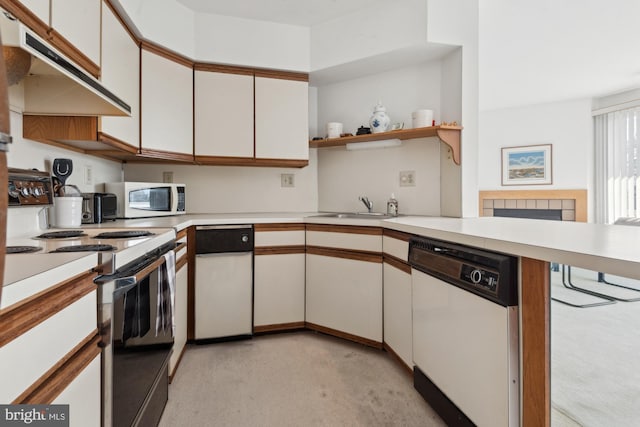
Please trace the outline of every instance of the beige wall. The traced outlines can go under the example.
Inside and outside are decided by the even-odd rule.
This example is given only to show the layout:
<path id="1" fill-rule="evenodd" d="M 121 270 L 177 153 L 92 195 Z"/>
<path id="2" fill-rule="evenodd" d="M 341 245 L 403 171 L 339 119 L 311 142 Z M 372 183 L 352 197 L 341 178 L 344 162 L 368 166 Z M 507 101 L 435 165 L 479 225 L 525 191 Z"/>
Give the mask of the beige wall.
<path id="1" fill-rule="evenodd" d="M 358 196 L 367 196 L 373 203 L 373 211 L 386 211 L 386 203 L 393 192 L 399 203 L 399 213 L 406 214 L 440 215 L 440 142 L 436 137 L 403 141 L 401 147 L 353 151 L 348 151 L 344 148 L 335 148 L 318 150 L 318 175 L 319 211 L 365 211 L 365 206 L 358 200 Z M 416 186 L 411 187 L 399 187 L 399 172 L 408 170 L 415 171 Z"/>
<path id="2" fill-rule="evenodd" d="M 314 150 L 310 150 L 309 166 L 301 169 L 224 166 L 212 166 L 136 164 L 125 164 L 124 169 L 125 181 L 141 181 L 162 182 L 163 171 L 173 171 L 174 182 L 184 183 L 187 187 L 187 213 L 290 212 L 308 212 L 317 210 L 317 160 Z M 281 173 L 294 173 L 295 188 L 281 188 Z"/>

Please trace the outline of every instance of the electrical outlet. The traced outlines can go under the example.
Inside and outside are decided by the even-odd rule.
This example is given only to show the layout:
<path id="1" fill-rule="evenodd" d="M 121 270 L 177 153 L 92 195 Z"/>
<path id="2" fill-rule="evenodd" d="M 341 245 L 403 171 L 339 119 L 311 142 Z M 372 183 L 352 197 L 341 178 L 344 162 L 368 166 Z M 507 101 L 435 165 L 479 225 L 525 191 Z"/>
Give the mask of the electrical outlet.
<path id="1" fill-rule="evenodd" d="M 402 187 L 411 186 L 415 186 L 415 171 L 401 171 L 399 174 L 399 185 Z"/>
<path id="2" fill-rule="evenodd" d="M 84 168 L 84 185 L 93 185 L 93 178 L 92 167 L 89 165 L 85 165 Z"/>
<path id="3" fill-rule="evenodd" d="M 162 177 L 163 175 L 163 183 L 173 183 L 173 172 L 171 171 L 164 171 Z"/>
<path id="4" fill-rule="evenodd" d="M 281 187 L 285 187 L 290 188 L 295 187 L 295 185 L 294 174 L 281 174 Z"/>

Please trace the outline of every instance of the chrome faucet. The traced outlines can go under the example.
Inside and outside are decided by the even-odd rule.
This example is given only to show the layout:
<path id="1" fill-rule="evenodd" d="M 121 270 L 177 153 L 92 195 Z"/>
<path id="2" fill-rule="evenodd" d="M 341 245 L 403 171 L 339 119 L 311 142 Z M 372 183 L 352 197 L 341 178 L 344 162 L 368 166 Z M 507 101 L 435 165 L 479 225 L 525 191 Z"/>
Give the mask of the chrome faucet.
<path id="1" fill-rule="evenodd" d="M 365 196 L 361 196 L 360 195 L 359 200 L 363 202 L 367 208 L 369 213 L 371 213 L 373 208 L 373 202 L 372 202 Z"/>

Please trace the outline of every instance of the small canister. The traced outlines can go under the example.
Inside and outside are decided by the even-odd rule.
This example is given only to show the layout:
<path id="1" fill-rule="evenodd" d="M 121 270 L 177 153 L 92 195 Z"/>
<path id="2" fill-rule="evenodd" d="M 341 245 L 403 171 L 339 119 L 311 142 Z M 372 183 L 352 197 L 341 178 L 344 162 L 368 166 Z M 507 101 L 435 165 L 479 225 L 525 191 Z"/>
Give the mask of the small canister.
<path id="1" fill-rule="evenodd" d="M 422 110 L 417 110 L 412 113 L 412 124 L 413 128 L 429 127 L 433 125 L 433 110 L 425 109 L 420 109 Z"/>
<path id="2" fill-rule="evenodd" d="M 327 123 L 327 138 L 339 138 L 341 135 L 343 131 L 343 124 L 338 122 L 331 122 Z"/>

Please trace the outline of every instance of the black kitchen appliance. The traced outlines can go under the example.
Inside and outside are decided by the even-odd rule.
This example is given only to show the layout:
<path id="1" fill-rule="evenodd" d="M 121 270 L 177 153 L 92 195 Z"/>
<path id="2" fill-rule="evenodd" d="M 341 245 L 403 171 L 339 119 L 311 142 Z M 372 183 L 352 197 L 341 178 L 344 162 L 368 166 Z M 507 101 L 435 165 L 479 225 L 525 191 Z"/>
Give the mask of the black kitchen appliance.
<path id="1" fill-rule="evenodd" d="M 116 219 L 117 209 L 117 198 L 115 194 L 109 193 L 83 193 L 82 218 L 82 223 L 84 224 L 101 223 L 107 221 Z"/>

